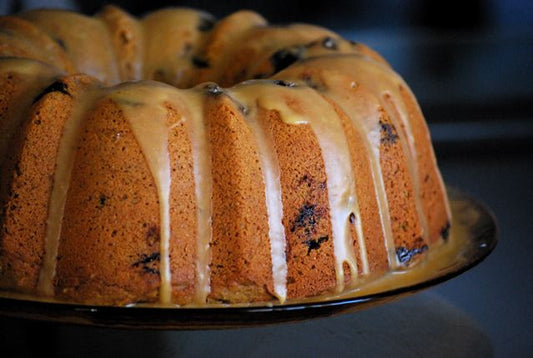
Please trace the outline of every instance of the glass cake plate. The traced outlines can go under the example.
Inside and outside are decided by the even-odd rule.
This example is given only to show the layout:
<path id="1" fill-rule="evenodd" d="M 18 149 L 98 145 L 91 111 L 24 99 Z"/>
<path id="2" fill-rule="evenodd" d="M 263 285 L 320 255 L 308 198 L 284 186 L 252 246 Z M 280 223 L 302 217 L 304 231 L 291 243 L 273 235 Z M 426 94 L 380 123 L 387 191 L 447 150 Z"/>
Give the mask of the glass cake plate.
<path id="1" fill-rule="evenodd" d="M 164 329 L 209 329 L 247 327 L 297 321 L 362 310 L 385 303 L 433 286 L 455 277 L 475 266 L 488 256 L 497 244 L 497 227 L 495 218 L 489 208 L 474 198 L 456 189 L 448 187 L 453 220 L 449 239 L 436 250 L 430 250 L 427 259 L 412 270 L 393 272 L 382 278 L 341 294 L 331 294 L 284 304 L 238 306 L 234 305 L 221 305 L 198 308 L 179 307 L 131 306 L 122 307 L 85 305 L 41 300 L 30 297 L 0 292 L 0 315 L 13 317 L 75 324 L 121 328 Z"/>

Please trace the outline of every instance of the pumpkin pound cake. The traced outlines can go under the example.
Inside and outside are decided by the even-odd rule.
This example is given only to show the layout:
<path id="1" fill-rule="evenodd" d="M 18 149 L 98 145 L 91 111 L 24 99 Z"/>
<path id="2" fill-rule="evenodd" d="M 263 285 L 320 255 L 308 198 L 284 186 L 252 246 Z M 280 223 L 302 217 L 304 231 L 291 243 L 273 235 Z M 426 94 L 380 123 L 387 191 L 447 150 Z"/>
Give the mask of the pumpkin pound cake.
<path id="1" fill-rule="evenodd" d="M 61 10 L 34 10 L 0 18 L 0 204 L 0 290 L 79 303 L 117 305 L 141 303 L 175 305 L 242 304 L 264 302 L 283 303 L 328 293 L 339 293 L 392 271 L 407 269 L 425 259 L 430 250 L 449 236 L 450 211 L 423 114 L 408 86 L 377 53 L 321 27 L 302 24 L 275 27 L 253 11 L 239 11 L 217 21 L 207 12 L 177 8 L 162 9 L 139 19 L 112 5 L 92 17 Z"/>

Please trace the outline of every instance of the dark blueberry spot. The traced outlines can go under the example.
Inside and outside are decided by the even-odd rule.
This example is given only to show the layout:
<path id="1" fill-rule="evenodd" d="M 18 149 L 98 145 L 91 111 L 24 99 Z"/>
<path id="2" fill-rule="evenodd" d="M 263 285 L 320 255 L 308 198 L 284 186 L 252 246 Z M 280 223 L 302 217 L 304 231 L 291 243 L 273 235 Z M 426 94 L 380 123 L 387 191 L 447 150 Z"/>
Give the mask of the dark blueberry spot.
<path id="1" fill-rule="evenodd" d="M 338 49 L 338 45 L 336 40 L 330 37 L 326 37 L 322 42 L 322 46 L 327 49 L 332 50 L 336 50 Z"/>
<path id="2" fill-rule="evenodd" d="M 304 242 L 308 248 L 307 256 L 308 255 L 309 255 L 312 250 L 318 250 L 321 246 L 322 243 L 328 241 L 329 237 L 328 236 L 324 236 L 317 239 L 312 239 L 304 241 Z"/>
<path id="3" fill-rule="evenodd" d="M 192 58 L 192 62 L 195 67 L 200 68 L 206 68 L 210 67 L 210 66 L 207 60 L 196 56 L 193 56 Z"/>
<path id="4" fill-rule="evenodd" d="M 165 77 L 166 76 L 165 71 L 164 69 L 158 69 L 153 72 L 153 79 L 157 81 L 162 81 Z"/>
<path id="5" fill-rule="evenodd" d="M 449 238 L 450 231 L 451 225 L 449 221 L 447 221 L 446 225 L 442 228 L 441 232 L 441 236 L 444 241 L 447 241 Z"/>
<path id="6" fill-rule="evenodd" d="M 254 75 L 253 74 L 253 79 L 263 79 L 268 77 L 270 76 L 264 73 L 258 73 Z"/>
<path id="7" fill-rule="evenodd" d="M 210 83 L 206 85 L 205 86 L 204 88 L 209 95 L 216 96 L 223 94 L 223 89 L 216 84 L 214 83 Z"/>
<path id="8" fill-rule="evenodd" d="M 295 232 L 297 228 L 303 228 L 307 236 L 311 235 L 315 230 L 315 226 L 320 218 L 321 215 L 320 210 L 317 210 L 316 205 L 306 204 L 301 207 L 299 212 L 293 222 L 294 222 L 291 228 L 291 232 Z"/>
<path id="9" fill-rule="evenodd" d="M 35 119 L 34 124 L 39 125 L 41 124 L 41 120 L 36 120 Z"/>
<path id="10" fill-rule="evenodd" d="M 284 69 L 301 59 L 301 49 L 295 48 L 290 50 L 284 49 L 279 50 L 273 54 L 270 58 L 271 63 L 274 68 L 274 72 L 276 73 Z"/>
<path id="11" fill-rule="evenodd" d="M 65 83 L 58 81 L 56 81 L 44 89 L 33 101 L 33 103 L 35 103 L 42 99 L 46 94 L 53 92 L 59 92 L 69 96 L 71 96 L 69 92 L 68 91 L 68 87 Z"/>
<path id="12" fill-rule="evenodd" d="M 63 40 L 58 38 L 54 38 L 54 39 L 59 46 L 65 50 L 67 50 L 66 45 Z"/>
<path id="13" fill-rule="evenodd" d="M 16 175 L 20 177 L 23 174 L 20 168 L 19 163 L 16 163 L 14 168 Z"/>
<path id="14" fill-rule="evenodd" d="M 381 135 L 381 143 L 382 143 L 390 145 L 395 144 L 399 137 L 395 128 L 392 124 L 386 123 L 380 120 L 379 122 L 381 129 L 380 127 Z"/>
<path id="15" fill-rule="evenodd" d="M 319 89 L 319 85 L 314 82 L 311 76 L 312 75 L 307 74 L 303 74 L 301 77 L 301 78 L 306 84 L 308 86 L 311 88 L 315 89 Z"/>
<path id="16" fill-rule="evenodd" d="M 410 250 L 404 247 L 397 247 L 396 250 L 396 254 L 398 259 L 400 263 L 405 265 L 415 256 L 424 252 L 428 249 L 427 245 L 423 245 L 423 246 L 416 248 L 414 248 Z"/>
<path id="17" fill-rule="evenodd" d="M 272 82 L 276 85 L 286 87 L 294 87 L 296 86 L 295 83 L 287 81 L 279 80 L 275 80 Z"/>
<path id="18" fill-rule="evenodd" d="M 160 256 L 159 252 L 156 252 L 149 255 L 143 254 L 140 257 L 140 259 L 132 264 L 132 267 L 140 267 L 144 271 L 142 272 L 153 274 L 159 274 L 159 270 L 158 269 L 154 267 L 160 260 Z"/>
<path id="19" fill-rule="evenodd" d="M 142 269 L 145 273 L 154 274 L 159 274 L 159 270 L 151 267 L 145 266 L 143 266 Z"/>
<path id="20" fill-rule="evenodd" d="M 304 174 L 301 178 L 299 182 L 300 185 L 305 184 L 309 187 L 313 184 L 313 178 L 309 177 L 309 175 L 308 174 Z"/>
<path id="21" fill-rule="evenodd" d="M 105 206 L 107 198 L 105 195 L 101 194 L 99 198 L 99 208 L 101 208 Z"/>
<path id="22" fill-rule="evenodd" d="M 143 254 L 142 254 L 140 259 L 137 261 L 131 266 L 136 267 L 137 267 L 141 265 L 145 265 L 155 261 L 159 261 L 160 259 L 160 254 L 159 252 L 155 252 L 149 255 Z"/>
<path id="23" fill-rule="evenodd" d="M 215 24 L 215 20 L 212 18 L 206 16 L 202 16 L 196 29 L 202 32 L 206 32 L 212 30 Z"/>
<path id="24" fill-rule="evenodd" d="M 146 232 L 145 237 L 148 243 L 154 243 L 159 241 L 159 235 L 160 235 L 158 227 L 154 225 L 151 225 Z"/>
<path id="25" fill-rule="evenodd" d="M 192 44 L 188 42 L 189 43 L 184 44 L 183 50 L 182 52 L 182 56 L 188 54 L 193 50 L 193 46 Z"/>
<path id="26" fill-rule="evenodd" d="M 355 217 L 354 213 L 350 213 L 349 218 L 350 223 L 353 224 L 355 223 Z"/>
<path id="27" fill-rule="evenodd" d="M 12 31 L 8 29 L 0 29 L 0 33 L 3 34 L 4 34 L 10 37 L 13 36 L 13 31 Z"/>

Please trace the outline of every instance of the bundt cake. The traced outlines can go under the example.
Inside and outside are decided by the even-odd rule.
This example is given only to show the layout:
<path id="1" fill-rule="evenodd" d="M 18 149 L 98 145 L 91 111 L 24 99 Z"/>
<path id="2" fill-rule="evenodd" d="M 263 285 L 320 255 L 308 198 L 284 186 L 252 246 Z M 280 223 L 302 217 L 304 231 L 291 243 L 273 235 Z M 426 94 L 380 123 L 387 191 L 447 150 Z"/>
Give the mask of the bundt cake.
<path id="1" fill-rule="evenodd" d="M 0 156 L 1 176 L 0 289 L 73 302 L 116 305 L 139 303 L 198 305 L 225 303 L 284 302 L 329 292 L 340 292 L 365 280 L 414 265 L 448 236 L 450 212 L 424 118 L 410 89 L 379 55 L 362 44 L 348 41 L 321 27 L 301 24 L 273 26 L 255 12 L 241 11 L 216 21 L 206 12 L 174 8 L 156 11 L 140 19 L 109 5 L 94 17 L 58 10 L 35 10 L 0 18 Z"/>

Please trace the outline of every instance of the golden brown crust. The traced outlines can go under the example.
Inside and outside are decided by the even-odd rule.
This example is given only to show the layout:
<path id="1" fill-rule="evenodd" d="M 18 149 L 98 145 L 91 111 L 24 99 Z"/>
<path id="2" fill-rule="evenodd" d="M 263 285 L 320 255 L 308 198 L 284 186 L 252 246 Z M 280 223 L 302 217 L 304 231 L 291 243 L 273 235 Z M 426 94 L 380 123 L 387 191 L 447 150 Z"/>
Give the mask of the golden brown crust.
<path id="1" fill-rule="evenodd" d="M 384 179 L 385 189 L 389 206 L 390 217 L 395 246 L 397 253 L 407 249 L 409 251 L 416 250 L 426 251 L 427 245 L 423 237 L 423 231 L 419 219 L 414 199 L 415 195 L 412 180 L 409 172 L 406 154 L 404 153 L 397 133 L 397 129 L 391 121 L 388 114 L 381 108 L 381 115 L 379 121 L 380 127 L 380 162 Z M 409 260 L 404 261 L 399 257 L 400 263 L 409 264 L 415 262 L 410 260 L 410 255 Z"/>
<path id="2" fill-rule="evenodd" d="M 431 142 L 428 129 L 421 111 L 412 93 L 406 87 L 401 86 L 400 91 L 404 105 L 406 106 L 411 123 L 411 134 L 414 139 L 417 155 L 417 160 L 419 164 L 419 178 L 421 185 L 421 194 L 423 206 L 423 210 L 426 215 L 429 229 L 429 239 L 430 243 L 436 242 L 447 229 L 449 225 L 449 214 L 447 210 L 447 199 L 438 168 L 436 164 L 435 156 Z"/>
<path id="3" fill-rule="evenodd" d="M 168 121 L 171 128 L 168 141 L 171 165 L 170 211 L 171 229 L 170 245 L 169 249 L 172 291 L 173 301 L 180 304 L 191 303 L 195 293 L 197 278 L 196 268 L 197 250 L 197 201 L 195 195 L 194 175 L 191 142 L 187 126 L 191 125 L 182 120 L 183 112 L 168 103 Z"/>
<path id="4" fill-rule="evenodd" d="M 79 143 L 66 204 L 58 256 L 56 292 L 59 296 L 93 303 L 105 303 L 124 304 L 132 301 L 143 302 L 157 302 L 159 283 L 159 242 L 160 224 L 157 194 L 154 180 L 132 131 L 120 110 L 111 99 L 102 99 L 88 115 Z"/>
<path id="5" fill-rule="evenodd" d="M 335 287 L 336 279 L 334 267 L 333 246 L 325 169 L 319 145 L 314 134 L 308 125 L 292 125 L 284 123 L 281 119 L 278 112 L 270 111 L 268 115 L 270 131 L 272 131 L 275 150 L 279 159 L 284 217 L 283 222 L 285 230 L 287 246 L 286 250 L 288 270 L 287 279 L 287 298 L 296 298 L 316 294 Z"/>
<path id="6" fill-rule="evenodd" d="M 251 132 L 237 106 L 227 96 L 221 96 L 208 99 L 206 105 L 206 117 L 209 121 L 208 125 L 213 167 L 213 237 L 211 245 L 212 260 L 210 265 L 211 273 L 211 289 L 210 300 L 226 302 L 238 302 L 271 300 L 273 289 L 267 214 L 266 210 L 264 186 L 255 143 Z"/>
<path id="7" fill-rule="evenodd" d="M 8 286 L 15 284 L 18 290 L 27 291 L 34 290 L 37 284 L 44 253 L 44 246 L 48 213 L 48 204 L 51 193 L 59 143 L 63 130 L 64 124 L 70 117 L 73 105 L 73 98 L 85 89 L 86 83 L 92 81 L 85 76 L 81 75 L 62 78 L 55 83 L 62 83 L 63 91 L 50 91 L 36 97 L 36 102 L 26 120 L 21 122 L 18 129 L 20 135 L 14 138 L 5 168 L 13 168 L 11 179 L 7 184 L 7 196 L 3 204 L 3 227 L 1 264 L 2 268 L 1 280 L 8 280 Z M 2 176 L 4 180 L 7 173 L 3 172 Z"/>
<path id="8" fill-rule="evenodd" d="M 367 252 L 370 272 L 375 273 L 381 273 L 387 271 L 389 266 L 386 243 L 383 228 L 382 219 L 379 214 L 379 208 L 376 195 L 376 186 L 372 173 L 370 157 L 372 155 L 365 144 L 361 133 L 355 128 L 346 114 L 333 100 L 326 97 L 325 98 L 335 109 L 340 118 L 347 136 L 347 140 L 350 150 L 352 166 L 354 168 L 359 211 L 360 211 L 365 245 Z M 354 244 L 355 252 L 360 252 L 355 229 L 356 216 L 350 216 L 350 225 L 352 240 Z M 361 264 L 358 268 L 360 274 L 362 269 Z M 358 262 L 361 262 L 361 257 L 358 257 Z"/>

